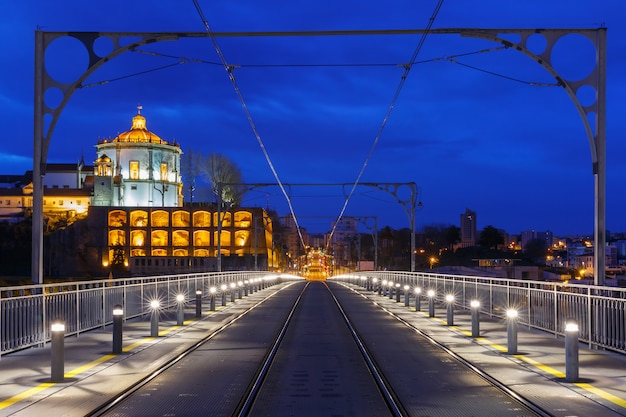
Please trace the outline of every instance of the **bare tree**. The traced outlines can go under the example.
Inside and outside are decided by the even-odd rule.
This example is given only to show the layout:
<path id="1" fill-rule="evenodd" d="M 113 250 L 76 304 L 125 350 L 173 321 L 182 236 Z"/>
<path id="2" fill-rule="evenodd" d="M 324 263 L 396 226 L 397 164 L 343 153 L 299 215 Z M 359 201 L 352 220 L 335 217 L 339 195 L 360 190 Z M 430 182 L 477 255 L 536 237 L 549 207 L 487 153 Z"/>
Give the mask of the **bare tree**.
<path id="1" fill-rule="evenodd" d="M 198 185 L 198 178 L 201 173 L 201 170 L 203 157 L 201 153 L 192 149 L 190 149 L 183 154 L 181 165 L 181 173 L 183 178 L 183 182 L 187 185 L 187 189 L 189 200 L 192 204 L 194 199 L 194 194 Z"/>
<path id="2" fill-rule="evenodd" d="M 245 192 L 242 182 L 242 177 L 240 169 L 227 157 L 218 153 L 213 153 L 203 160 L 201 171 L 210 181 L 214 195 L 218 197 L 221 189 L 221 201 L 230 205 L 239 205 Z"/>

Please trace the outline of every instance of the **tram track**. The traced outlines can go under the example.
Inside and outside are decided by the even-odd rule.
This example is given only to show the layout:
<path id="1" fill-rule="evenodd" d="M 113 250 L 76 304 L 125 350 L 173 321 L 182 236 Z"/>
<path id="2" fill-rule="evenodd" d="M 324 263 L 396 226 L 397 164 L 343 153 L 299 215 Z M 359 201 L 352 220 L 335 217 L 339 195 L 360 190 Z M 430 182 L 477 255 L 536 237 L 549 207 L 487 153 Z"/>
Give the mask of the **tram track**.
<path id="1" fill-rule="evenodd" d="M 177 393 L 178 398 L 191 398 L 175 407 L 190 407 L 196 415 L 231 416 L 281 415 L 316 416 L 335 414 L 342 415 L 367 415 L 400 417 L 423 415 L 426 408 L 437 409 L 438 415 L 473 415 L 462 409 L 464 403 L 474 402 L 473 408 L 488 407 L 489 412 L 483 415 L 548 417 L 553 415 L 517 394 L 392 312 L 380 313 L 380 307 L 348 293 L 358 293 L 347 286 L 306 282 L 301 288 L 289 286 L 289 306 L 272 315 L 273 327 L 257 343 L 265 347 L 264 352 L 250 371 L 231 370 L 242 374 L 238 383 L 229 383 L 225 380 L 220 389 L 230 392 L 237 401 L 231 402 L 213 389 L 202 390 L 206 396 Z M 145 401 L 143 390 L 165 394 L 166 390 L 179 389 L 180 380 L 166 376 L 184 366 L 185 361 L 199 367 L 204 364 L 215 364 L 214 351 L 227 349 L 221 346 L 215 349 L 206 347 L 218 337 L 229 339 L 227 330 L 250 319 L 250 313 L 261 310 L 272 311 L 273 292 L 199 341 L 174 359 L 94 411 L 90 416 L 130 416 L 151 414 L 138 412 L 143 406 L 122 406 L 128 401 Z M 402 356 L 392 349 L 397 345 L 415 344 L 415 334 L 434 348 L 415 347 L 428 361 L 449 368 L 436 376 L 451 382 L 440 383 L 449 399 L 432 394 L 432 370 L 423 371 L 421 385 L 409 382 L 415 389 L 407 391 L 405 383 L 398 379 L 398 366 L 408 367 L 414 358 Z M 370 330 L 382 316 L 390 316 L 413 334 L 412 339 L 396 343 L 387 343 L 379 330 Z M 459 376 L 477 386 L 468 388 L 469 394 L 454 392 L 453 384 Z M 457 414 L 441 411 L 454 406 L 456 401 L 460 410 Z M 458 364 L 484 382 L 477 384 Z M 219 399 L 225 403 L 221 409 L 212 408 Z M 206 371 L 214 378 L 222 378 L 216 371 Z M 209 414 L 197 414 L 198 409 L 212 410 Z M 178 409 L 175 415 L 188 415 Z M 246 348 L 242 348 L 241 355 L 246 355 Z M 251 328 L 259 329 L 255 321 Z M 158 396 L 154 395 L 148 400 L 156 400 Z M 364 320 L 372 326 L 364 326 Z"/>

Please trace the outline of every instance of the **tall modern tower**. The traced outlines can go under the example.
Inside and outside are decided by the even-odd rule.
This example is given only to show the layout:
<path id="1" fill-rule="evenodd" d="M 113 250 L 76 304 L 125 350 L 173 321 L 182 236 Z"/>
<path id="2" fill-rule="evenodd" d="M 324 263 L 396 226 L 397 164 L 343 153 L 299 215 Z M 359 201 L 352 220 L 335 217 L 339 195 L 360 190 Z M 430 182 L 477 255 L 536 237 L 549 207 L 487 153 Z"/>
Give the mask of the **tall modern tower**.
<path id="1" fill-rule="evenodd" d="M 476 218 L 476 212 L 469 210 L 471 209 L 466 208 L 465 212 L 460 215 L 461 246 L 462 247 L 468 247 L 475 246 L 477 241 Z"/>

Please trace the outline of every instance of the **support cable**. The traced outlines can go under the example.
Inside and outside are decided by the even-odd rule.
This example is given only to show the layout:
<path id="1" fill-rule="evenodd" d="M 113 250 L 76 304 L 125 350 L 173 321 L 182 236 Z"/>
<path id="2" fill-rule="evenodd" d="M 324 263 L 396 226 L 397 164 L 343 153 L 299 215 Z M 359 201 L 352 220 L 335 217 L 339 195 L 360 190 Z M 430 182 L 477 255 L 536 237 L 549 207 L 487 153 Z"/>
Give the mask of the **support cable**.
<path id="1" fill-rule="evenodd" d="M 355 191 L 367 166 L 377 144 L 388 121 L 392 111 L 403 87 L 410 71 L 415 62 L 418 55 L 433 25 L 438 13 L 442 6 L 444 0 L 439 0 L 430 18 L 424 33 L 421 36 L 417 46 L 414 51 L 409 62 L 404 65 L 404 69 L 399 84 L 396 89 L 392 99 L 381 124 L 359 173 L 348 195 L 345 199 L 344 204 L 337 219 L 332 228 L 327 241 L 327 246 L 331 244 L 334 233 L 347 208 L 348 203 Z"/>
<path id="2" fill-rule="evenodd" d="M 277 172 L 272 162 L 265 146 L 261 138 L 256 125 L 248 108 L 233 72 L 236 67 L 228 64 L 215 36 L 209 35 L 210 39 L 223 66 L 227 73 L 232 85 L 246 115 L 247 119 L 268 164 L 286 200 L 292 217 L 298 233 L 301 244 L 305 247 L 304 239 L 299 225 L 297 220 L 291 200 L 284 186 L 280 180 Z M 205 30 L 210 34 L 211 30 L 208 22 L 197 0 L 192 1 L 203 23 Z"/>

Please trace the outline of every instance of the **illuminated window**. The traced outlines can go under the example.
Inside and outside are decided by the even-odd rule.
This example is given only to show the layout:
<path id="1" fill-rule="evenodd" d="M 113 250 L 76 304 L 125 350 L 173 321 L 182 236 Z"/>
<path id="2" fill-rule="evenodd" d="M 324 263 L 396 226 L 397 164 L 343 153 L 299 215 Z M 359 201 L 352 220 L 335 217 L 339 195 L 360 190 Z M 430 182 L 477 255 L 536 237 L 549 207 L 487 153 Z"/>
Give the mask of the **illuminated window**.
<path id="1" fill-rule="evenodd" d="M 152 231 L 152 246 L 167 246 L 168 244 L 168 235 L 167 231 L 163 230 L 156 230 Z"/>
<path id="2" fill-rule="evenodd" d="M 228 231 L 222 231 L 221 234 L 221 243 L 220 241 L 221 246 L 230 246 L 231 244 L 231 233 Z M 218 236 L 217 232 L 214 232 L 214 240 L 216 246 L 217 244 L 217 236 Z"/>
<path id="3" fill-rule="evenodd" d="M 168 166 L 167 162 L 161 162 L 160 167 L 160 177 L 161 181 L 167 181 L 168 179 Z"/>
<path id="4" fill-rule="evenodd" d="M 131 257 L 144 257 L 146 256 L 146 252 L 145 249 L 131 249 L 131 253 L 130 251 Z"/>
<path id="5" fill-rule="evenodd" d="M 252 215 L 250 212 L 246 211 L 239 211 L 235 213 L 234 218 L 234 223 L 235 227 L 248 228 L 252 225 L 251 224 Z"/>
<path id="6" fill-rule="evenodd" d="M 140 166 L 139 161 L 130 161 L 129 166 L 129 171 L 130 179 L 133 180 L 138 180 L 139 178 L 139 172 Z"/>
<path id="7" fill-rule="evenodd" d="M 199 257 L 208 257 L 209 255 L 209 250 L 207 249 L 194 249 L 194 256 Z"/>
<path id="8" fill-rule="evenodd" d="M 210 213 L 206 211 L 198 211 L 193 214 L 193 226 L 196 227 L 210 227 Z"/>
<path id="9" fill-rule="evenodd" d="M 240 247 L 245 246 L 245 245 L 248 240 L 249 235 L 249 231 L 237 231 L 235 234 L 235 245 Z"/>
<path id="10" fill-rule="evenodd" d="M 204 230 L 199 230 L 201 231 L 195 231 L 194 234 L 194 245 L 197 246 L 209 246 L 210 244 L 210 235 L 208 231 Z"/>
<path id="11" fill-rule="evenodd" d="M 126 236 L 124 231 L 122 230 L 110 230 L 109 233 L 109 246 L 124 245 L 126 244 Z"/>
<path id="12" fill-rule="evenodd" d="M 230 227 L 231 223 L 231 213 L 229 212 L 221 212 L 222 223 L 222 227 Z M 216 211 L 213 216 L 214 218 L 214 224 L 217 225 L 219 224 L 218 219 L 218 214 Z"/>
<path id="13" fill-rule="evenodd" d="M 114 210 L 116 211 L 111 211 L 109 214 L 108 225 L 111 227 L 122 227 L 126 224 L 127 218 L 127 213 L 124 211 L 118 210 Z"/>
<path id="14" fill-rule="evenodd" d="M 172 245 L 175 246 L 188 246 L 189 244 L 189 232 L 184 230 L 177 230 L 173 232 L 172 237 Z"/>
<path id="15" fill-rule="evenodd" d="M 188 250 L 186 249 L 175 249 L 173 252 L 173 256 L 188 256 Z"/>
<path id="16" fill-rule="evenodd" d="M 140 210 L 133 210 L 130 215 L 131 219 L 131 226 L 138 227 L 146 227 L 148 224 L 148 214 L 146 211 Z"/>
<path id="17" fill-rule="evenodd" d="M 154 256 L 167 256 L 167 250 L 165 249 L 153 249 L 151 253 L 153 257 Z"/>
<path id="18" fill-rule="evenodd" d="M 169 224 L 169 216 L 168 212 L 162 210 L 158 210 L 153 212 L 152 213 L 152 226 L 155 227 L 167 227 Z"/>
<path id="19" fill-rule="evenodd" d="M 144 246 L 144 245 L 146 241 L 146 236 L 147 234 L 145 230 L 134 230 L 132 231 L 131 232 L 131 246 L 135 246 L 139 247 Z"/>
<path id="20" fill-rule="evenodd" d="M 188 227 L 189 225 L 190 214 L 186 211 L 177 211 L 175 212 L 174 212 L 172 218 L 173 216 L 172 222 L 174 227 Z"/>

